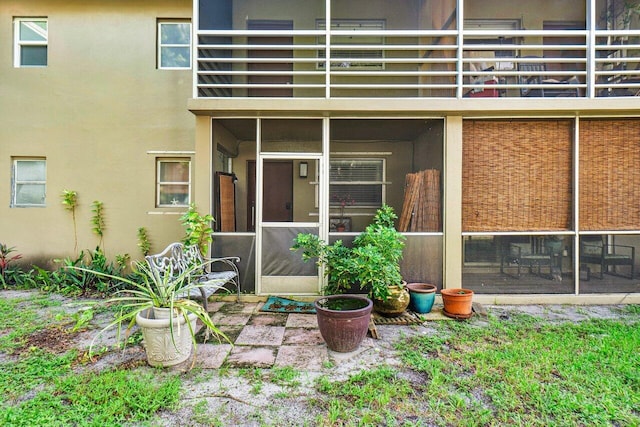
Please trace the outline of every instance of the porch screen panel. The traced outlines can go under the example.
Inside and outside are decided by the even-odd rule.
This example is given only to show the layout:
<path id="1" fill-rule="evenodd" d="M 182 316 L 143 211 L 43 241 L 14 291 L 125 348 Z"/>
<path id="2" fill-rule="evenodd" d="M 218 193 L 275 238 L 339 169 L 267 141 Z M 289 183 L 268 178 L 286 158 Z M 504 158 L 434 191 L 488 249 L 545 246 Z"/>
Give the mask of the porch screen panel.
<path id="1" fill-rule="evenodd" d="M 579 217 L 580 229 L 584 231 L 601 230 L 640 230 L 640 120 L 606 120 L 580 120 L 580 151 L 579 155 L 580 173 L 580 208 Z"/>
<path id="2" fill-rule="evenodd" d="M 463 193 L 462 210 L 463 232 L 569 230 L 571 223 L 571 204 L 572 122 L 568 120 L 516 120 L 512 121 L 468 120 L 463 123 L 463 162 L 462 183 Z"/>

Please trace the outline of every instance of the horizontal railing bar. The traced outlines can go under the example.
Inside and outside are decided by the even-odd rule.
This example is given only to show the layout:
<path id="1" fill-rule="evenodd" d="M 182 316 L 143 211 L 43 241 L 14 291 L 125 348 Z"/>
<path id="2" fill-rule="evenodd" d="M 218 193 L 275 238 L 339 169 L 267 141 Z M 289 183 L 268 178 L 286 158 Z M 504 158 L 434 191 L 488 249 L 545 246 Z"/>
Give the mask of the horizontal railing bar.
<path id="1" fill-rule="evenodd" d="M 519 76 L 531 76 L 532 74 L 539 75 L 550 75 L 554 76 L 558 75 L 569 76 L 586 76 L 588 72 L 584 70 L 556 71 L 538 71 L 534 72 L 528 71 L 510 71 L 506 70 L 504 71 L 500 70 L 486 71 L 476 71 L 466 70 L 462 72 L 464 76 L 485 76 L 489 77 L 496 76 L 504 77 Z"/>
<path id="2" fill-rule="evenodd" d="M 237 83 L 222 83 L 218 84 L 212 83 L 199 83 L 198 86 L 200 88 L 288 88 L 286 89 L 295 88 L 323 88 L 326 86 L 323 84 L 294 84 L 296 83 L 288 84 L 259 84 Z"/>
<path id="3" fill-rule="evenodd" d="M 312 50 L 314 51 L 326 49 L 326 45 L 322 44 L 313 45 L 307 44 L 304 45 L 292 44 L 211 44 L 209 45 L 199 45 L 197 50 L 276 50 L 280 51 L 289 50 Z M 454 45 L 432 45 L 416 44 L 414 45 L 386 44 L 332 44 L 330 50 L 388 50 L 392 51 L 409 50 L 421 51 L 428 50 L 448 50 L 455 51 L 458 47 Z"/>
<path id="4" fill-rule="evenodd" d="M 492 30 L 462 30 L 461 32 L 462 36 L 486 37 L 497 36 L 509 38 L 512 37 L 540 36 L 557 37 L 565 36 L 570 37 L 574 37 L 577 35 L 583 35 L 585 36 L 589 34 L 589 30 L 498 30 L 500 31 Z"/>
<path id="5" fill-rule="evenodd" d="M 240 76 L 245 75 L 276 75 L 281 76 L 290 75 L 294 76 L 299 75 L 323 76 L 327 73 L 324 71 L 308 71 L 304 70 L 300 71 L 291 70 L 287 71 L 286 70 L 276 71 L 250 70 L 228 70 L 216 71 L 212 70 L 210 71 L 201 71 L 197 74 L 204 75 L 236 75 Z"/>
<path id="6" fill-rule="evenodd" d="M 348 89 L 415 89 L 438 88 L 440 89 L 445 88 L 456 88 L 456 84 L 418 84 L 420 83 L 413 84 L 359 84 L 333 83 L 329 86 L 333 88 Z"/>
<path id="7" fill-rule="evenodd" d="M 457 71 L 367 71 L 355 70 L 353 71 L 332 71 L 330 74 L 340 76 L 368 76 L 372 77 L 399 76 L 414 76 L 418 77 L 423 76 L 433 76 L 456 77 Z M 201 75 L 232 75 L 237 76 L 260 75 L 275 75 L 282 76 L 289 75 L 294 76 L 298 75 L 323 76 L 327 73 L 324 71 L 280 71 L 240 70 L 234 71 L 229 70 L 221 71 L 212 71 L 202 71 L 198 73 Z"/>
<path id="8" fill-rule="evenodd" d="M 310 29 L 308 30 L 250 30 L 243 29 L 239 30 L 198 30 L 196 36 L 236 36 L 263 37 L 280 36 L 284 37 L 307 36 L 349 36 L 358 37 L 381 36 L 390 37 L 388 36 L 405 37 L 448 37 L 457 36 L 458 31 L 454 30 L 364 30 L 355 32 L 352 30 L 329 30 L 331 31 Z"/>
<path id="9" fill-rule="evenodd" d="M 330 75 L 345 76 L 369 76 L 373 77 L 396 76 L 456 76 L 458 72 L 454 71 L 365 71 L 355 70 L 353 71 L 332 71 Z"/>
<path id="10" fill-rule="evenodd" d="M 362 57 L 338 57 L 320 58 L 316 57 L 294 58 L 289 57 L 283 58 L 274 57 L 268 58 L 242 57 L 216 57 L 210 58 L 198 57 L 199 62 L 241 63 L 276 63 L 280 64 L 293 63 L 323 63 L 328 61 L 337 63 L 342 62 L 359 62 L 399 64 L 405 63 L 410 64 L 427 64 L 442 63 L 457 64 L 453 58 L 441 58 L 403 57 L 399 58 L 379 57 L 372 57 L 368 58 Z"/>

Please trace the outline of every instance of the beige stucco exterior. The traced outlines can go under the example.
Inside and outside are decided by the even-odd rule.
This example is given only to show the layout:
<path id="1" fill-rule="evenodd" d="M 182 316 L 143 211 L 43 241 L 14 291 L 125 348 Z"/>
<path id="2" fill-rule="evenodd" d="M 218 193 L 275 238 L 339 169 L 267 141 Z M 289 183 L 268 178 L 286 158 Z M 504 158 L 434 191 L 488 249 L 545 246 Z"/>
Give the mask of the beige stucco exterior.
<path id="1" fill-rule="evenodd" d="M 0 168 L 3 172 L 0 187 L 0 241 L 16 248 L 27 259 L 43 263 L 51 259 L 75 255 L 71 214 L 62 207 L 60 195 L 64 189 L 78 191 L 77 225 L 79 249 L 94 249 L 100 240 L 91 231 L 91 204 L 95 199 L 104 203 L 106 224 L 104 248 L 108 256 L 127 253 L 134 258 L 140 258 L 136 234 L 139 227 L 147 228 L 154 250 L 160 251 L 166 244 L 179 238 L 182 232 L 177 215 L 182 209 L 155 209 L 155 183 L 156 157 L 172 155 L 150 153 L 168 151 L 188 154 L 194 152 L 195 129 L 193 116 L 185 107 L 192 90 L 192 74 L 190 70 L 158 70 L 156 66 L 156 27 L 158 18 L 191 18 L 191 1 L 162 0 L 158 1 L 2 1 L 0 12 L 0 140 Z M 48 66 L 40 68 L 13 68 L 13 17 L 47 17 L 49 33 Z M 46 208 L 11 208 L 11 160 L 20 157 L 45 157 L 47 169 Z"/>

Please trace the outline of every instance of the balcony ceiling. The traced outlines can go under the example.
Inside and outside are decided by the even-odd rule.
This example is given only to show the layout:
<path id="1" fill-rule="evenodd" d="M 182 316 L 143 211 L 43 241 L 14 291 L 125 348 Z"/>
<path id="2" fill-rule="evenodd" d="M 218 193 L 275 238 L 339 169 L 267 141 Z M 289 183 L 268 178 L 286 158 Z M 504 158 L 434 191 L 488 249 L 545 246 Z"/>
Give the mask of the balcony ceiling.
<path id="1" fill-rule="evenodd" d="M 441 127 L 440 120 L 410 119 L 332 119 L 331 124 L 331 141 L 340 141 L 364 142 L 371 141 L 402 142 L 415 140 L 422 134 L 436 127 Z M 276 132 L 270 131 L 270 140 L 286 141 L 313 140 L 313 135 L 317 135 L 318 140 L 322 135 L 314 130 L 321 129 L 319 125 L 310 129 L 310 120 L 283 119 L 281 128 Z M 239 141 L 255 141 L 255 127 L 252 123 L 252 119 L 217 119 L 217 121 Z"/>

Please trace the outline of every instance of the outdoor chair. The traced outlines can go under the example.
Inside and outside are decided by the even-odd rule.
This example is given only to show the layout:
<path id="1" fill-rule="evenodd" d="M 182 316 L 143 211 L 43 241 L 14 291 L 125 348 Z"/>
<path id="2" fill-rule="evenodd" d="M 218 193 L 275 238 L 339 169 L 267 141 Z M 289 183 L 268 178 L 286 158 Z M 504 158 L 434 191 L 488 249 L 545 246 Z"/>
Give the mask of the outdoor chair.
<path id="1" fill-rule="evenodd" d="M 604 273 L 617 276 L 633 279 L 634 275 L 635 247 L 631 246 L 610 244 L 606 243 L 603 236 L 597 236 L 593 237 L 587 236 L 582 236 L 580 243 L 580 264 L 596 264 L 600 266 L 600 271 L 599 278 L 602 279 Z M 618 274 L 616 266 L 629 266 L 629 275 Z M 610 271 L 609 267 L 613 267 Z"/>
<path id="2" fill-rule="evenodd" d="M 562 87 L 571 84 L 575 84 L 579 83 L 577 77 L 573 76 L 564 80 L 559 80 L 551 78 L 544 74 L 546 70 L 546 65 L 541 62 L 518 62 L 518 70 L 522 74 L 518 77 L 520 85 L 554 85 L 554 87 L 528 87 L 524 86 L 520 88 L 520 93 L 522 97 L 579 97 L 579 89 L 576 87 Z"/>
<path id="3" fill-rule="evenodd" d="M 542 276 L 542 267 L 549 268 L 549 278 L 551 278 L 553 273 L 553 254 L 545 250 L 537 254 L 533 249 L 531 243 L 510 243 L 507 248 L 501 259 L 501 263 L 500 270 L 501 274 L 513 275 L 506 272 L 506 268 L 517 268 L 517 273 L 516 278 L 520 278 L 522 273 L 522 268 L 528 268 L 530 273 Z M 533 273 L 535 268 L 537 271 Z"/>

